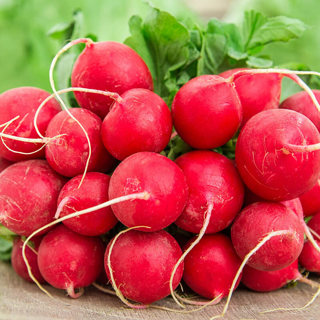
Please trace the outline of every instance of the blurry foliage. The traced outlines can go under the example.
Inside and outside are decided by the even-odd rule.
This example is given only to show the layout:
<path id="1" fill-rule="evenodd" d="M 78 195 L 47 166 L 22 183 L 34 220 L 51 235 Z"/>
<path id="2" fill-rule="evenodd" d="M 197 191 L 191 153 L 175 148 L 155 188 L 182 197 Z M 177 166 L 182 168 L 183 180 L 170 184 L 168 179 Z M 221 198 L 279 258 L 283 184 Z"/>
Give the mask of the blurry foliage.
<path id="1" fill-rule="evenodd" d="M 268 16 L 284 15 L 292 18 L 296 18 L 304 22 L 308 27 L 308 28 L 299 40 L 288 43 L 278 43 L 270 45 L 263 51 L 267 54 L 271 54 L 276 64 L 280 65 L 285 64 L 290 61 L 307 64 L 311 69 L 320 71 L 320 61 L 319 57 L 320 47 L 320 21 L 319 17 L 320 5 L 320 0 L 248 0 L 234 0 L 232 9 L 227 16 L 227 20 L 241 20 L 243 10 L 254 9 L 259 11 Z"/>
<path id="2" fill-rule="evenodd" d="M 129 34 L 128 19 L 134 14 L 145 15 L 149 8 L 143 0 L 57 0 L 53 1 L 37 0 L 0 0 L 0 41 L 1 45 L 0 56 L 0 92 L 18 86 L 36 86 L 49 90 L 48 72 L 51 61 L 55 53 L 61 46 L 61 42 L 54 39 L 47 34 L 49 30 L 59 39 L 59 25 L 62 31 L 66 22 L 71 21 L 74 10 L 79 9 L 83 12 L 83 23 L 79 24 L 84 28 L 78 32 L 82 34 L 96 34 L 99 40 L 106 40 L 123 41 Z M 147 1 L 180 17 L 194 17 L 193 13 L 183 5 L 182 0 L 154 0 Z M 56 29 L 52 31 L 54 25 Z"/>

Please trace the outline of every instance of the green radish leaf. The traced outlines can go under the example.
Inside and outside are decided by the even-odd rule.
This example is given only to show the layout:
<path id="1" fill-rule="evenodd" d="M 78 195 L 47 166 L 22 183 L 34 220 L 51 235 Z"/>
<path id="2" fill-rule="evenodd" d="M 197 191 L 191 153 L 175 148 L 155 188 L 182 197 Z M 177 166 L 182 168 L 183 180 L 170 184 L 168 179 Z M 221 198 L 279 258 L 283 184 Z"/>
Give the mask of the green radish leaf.
<path id="1" fill-rule="evenodd" d="M 267 58 L 251 56 L 248 56 L 248 58 L 246 62 L 247 65 L 252 68 L 270 68 L 273 66 L 273 62 L 271 59 Z"/>
<path id="2" fill-rule="evenodd" d="M 250 52 L 254 51 L 256 49 L 261 50 L 264 46 L 273 42 L 286 42 L 292 39 L 295 39 L 301 36 L 306 29 L 306 25 L 300 20 L 282 16 L 273 17 L 269 18 L 258 12 L 252 10 L 245 12 L 244 21 L 242 27 L 242 33 L 245 49 Z"/>
<path id="3" fill-rule="evenodd" d="M 196 60 L 199 55 L 196 45 L 193 41 L 199 42 L 199 36 L 194 29 L 192 34 L 193 42 L 191 39 L 191 35 L 186 26 L 179 22 L 175 17 L 168 13 L 154 8 L 150 8 L 150 12 L 144 21 L 138 16 L 133 16 L 130 20 L 129 24 L 130 28 L 131 36 L 126 39 L 125 43 L 136 51 L 148 65 L 154 80 L 154 88 L 155 92 L 167 100 L 171 100 L 172 96 L 171 92 L 177 90 L 178 87 L 177 80 L 180 76 L 180 71 L 190 66 L 192 62 Z"/>

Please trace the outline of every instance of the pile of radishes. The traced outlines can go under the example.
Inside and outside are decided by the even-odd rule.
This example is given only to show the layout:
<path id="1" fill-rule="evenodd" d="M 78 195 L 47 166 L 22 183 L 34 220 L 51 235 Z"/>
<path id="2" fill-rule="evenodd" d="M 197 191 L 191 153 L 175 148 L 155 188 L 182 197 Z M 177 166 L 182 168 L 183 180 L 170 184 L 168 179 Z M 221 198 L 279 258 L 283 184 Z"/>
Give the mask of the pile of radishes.
<path id="1" fill-rule="evenodd" d="M 78 39 L 67 46 L 82 42 L 86 45 L 72 69 L 72 89 L 56 91 L 53 84 L 53 95 L 38 88 L 26 87 L 9 90 L 0 95 L 0 222 L 17 235 L 12 252 L 12 266 L 20 276 L 39 285 L 46 282 L 56 288 L 65 289 L 72 298 L 83 294 L 83 288 L 97 282 L 101 285 L 111 285 L 115 293 L 127 304 L 134 307 L 144 307 L 171 294 L 178 304 L 197 303 L 174 291 L 181 281 L 199 295 L 216 302 L 231 294 L 241 281 L 248 288 L 258 291 L 274 291 L 293 280 L 308 282 L 298 270 L 298 258 L 302 267 L 312 272 L 320 272 L 320 129 L 319 92 L 307 90 L 290 97 L 280 105 L 281 81 L 284 75 L 290 77 L 305 88 L 302 81 L 290 71 L 234 69 L 219 75 L 204 75 L 194 78 L 181 87 L 173 101 L 171 110 L 162 98 L 153 92 L 153 81 L 147 66 L 137 53 L 124 44 L 112 42 L 93 42 L 89 39 Z M 170 140 L 177 135 L 194 150 L 181 155 L 174 161 L 169 159 L 165 150 Z M 234 161 L 215 150 L 237 137 Z M 73 90 L 80 108 L 67 108 L 59 94 Z M 306 226 L 304 216 L 314 216 Z"/>

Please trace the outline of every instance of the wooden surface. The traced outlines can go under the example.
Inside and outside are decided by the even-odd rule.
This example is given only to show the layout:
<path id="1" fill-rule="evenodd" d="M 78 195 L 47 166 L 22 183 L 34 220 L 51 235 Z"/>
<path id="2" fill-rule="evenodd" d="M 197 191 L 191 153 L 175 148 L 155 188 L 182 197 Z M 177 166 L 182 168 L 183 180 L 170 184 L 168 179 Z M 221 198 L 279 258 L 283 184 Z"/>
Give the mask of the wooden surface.
<path id="1" fill-rule="evenodd" d="M 128 319 L 133 320 L 206 320 L 222 311 L 225 300 L 216 306 L 211 306 L 197 313 L 182 314 L 153 309 L 133 310 L 127 308 L 115 297 L 107 295 L 98 291 L 94 288 L 87 288 L 84 296 L 76 300 L 66 297 L 63 291 L 54 289 L 49 286 L 45 286 L 55 298 L 50 298 L 42 292 L 34 285 L 26 282 L 18 277 L 8 264 L 0 262 L 0 319 L 7 320 L 120 320 Z M 311 298 L 314 290 L 303 284 L 299 283 L 297 287 L 279 290 L 272 293 L 255 293 L 242 289 L 236 291 L 231 302 L 230 308 L 224 319 L 246 319 L 283 320 L 287 319 L 316 320 L 320 320 L 320 300 L 315 302 L 312 306 L 302 311 L 279 312 L 262 315 L 258 312 L 272 308 L 302 306 Z M 168 307 L 176 308 L 171 298 L 167 298 L 158 304 Z"/>

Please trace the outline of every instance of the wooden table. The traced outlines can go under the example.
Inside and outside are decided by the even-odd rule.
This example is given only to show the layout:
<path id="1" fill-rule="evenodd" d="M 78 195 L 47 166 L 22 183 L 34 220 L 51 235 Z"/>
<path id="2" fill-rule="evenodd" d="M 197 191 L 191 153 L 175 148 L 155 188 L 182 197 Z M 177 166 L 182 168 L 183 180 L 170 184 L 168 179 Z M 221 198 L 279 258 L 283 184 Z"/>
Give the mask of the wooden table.
<path id="1" fill-rule="evenodd" d="M 76 300 L 66 297 L 63 291 L 54 289 L 49 286 L 45 286 L 55 298 L 53 299 L 47 296 L 34 285 L 26 282 L 16 275 L 9 264 L 0 262 L 0 320 L 7 320 L 122 320 L 126 319 L 136 320 L 206 320 L 222 311 L 225 300 L 216 306 L 211 306 L 197 313 L 182 314 L 153 309 L 133 310 L 127 308 L 115 297 L 100 292 L 93 288 L 87 288 L 84 296 Z M 260 315 L 259 311 L 280 307 L 302 307 L 310 298 L 315 291 L 304 284 L 299 284 L 295 287 L 284 289 L 271 293 L 255 293 L 242 289 L 236 291 L 232 299 L 229 310 L 223 319 L 243 319 L 288 320 L 320 320 L 320 299 L 307 309 L 300 311 L 279 312 Z M 159 304 L 167 307 L 176 308 L 171 298 L 167 298 Z"/>

